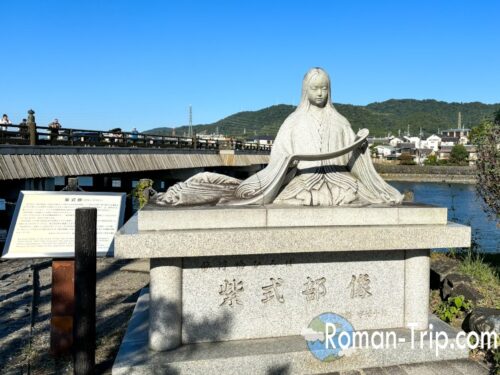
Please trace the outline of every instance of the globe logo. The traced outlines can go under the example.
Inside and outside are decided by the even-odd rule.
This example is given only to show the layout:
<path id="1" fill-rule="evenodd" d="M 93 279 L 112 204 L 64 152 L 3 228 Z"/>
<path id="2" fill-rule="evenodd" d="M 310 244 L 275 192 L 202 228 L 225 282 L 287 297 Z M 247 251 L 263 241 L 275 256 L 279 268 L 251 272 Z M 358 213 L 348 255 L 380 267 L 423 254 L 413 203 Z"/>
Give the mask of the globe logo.
<path id="1" fill-rule="evenodd" d="M 335 361 L 343 356 L 346 349 L 352 346 L 353 342 L 353 336 L 354 328 L 346 319 L 339 315 L 330 312 L 326 312 L 319 315 L 311 321 L 307 328 L 303 329 L 301 333 L 306 340 L 307 346 L 314 357 L 319 360 L 325 362 Z"/>

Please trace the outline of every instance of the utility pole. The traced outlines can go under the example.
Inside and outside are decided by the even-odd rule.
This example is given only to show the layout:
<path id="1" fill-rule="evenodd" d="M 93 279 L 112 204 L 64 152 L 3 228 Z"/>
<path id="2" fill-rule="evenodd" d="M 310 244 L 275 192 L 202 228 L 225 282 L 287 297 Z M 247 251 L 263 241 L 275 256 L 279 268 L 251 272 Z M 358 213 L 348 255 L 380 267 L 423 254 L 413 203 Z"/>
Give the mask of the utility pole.
<path id="1" fill-rule="evenodd" d="M 189 108 L 189 121 L 188 136 L 190 136 L 190 138 L 193 134 L 192 123 L 192 106 L 190 103 Z"/>
<path id="2" fill-rule="evenodd" d="M 458 113 L 458 129 L 461 129 L 462 127 L 462 118 L 460 110 Z"/>

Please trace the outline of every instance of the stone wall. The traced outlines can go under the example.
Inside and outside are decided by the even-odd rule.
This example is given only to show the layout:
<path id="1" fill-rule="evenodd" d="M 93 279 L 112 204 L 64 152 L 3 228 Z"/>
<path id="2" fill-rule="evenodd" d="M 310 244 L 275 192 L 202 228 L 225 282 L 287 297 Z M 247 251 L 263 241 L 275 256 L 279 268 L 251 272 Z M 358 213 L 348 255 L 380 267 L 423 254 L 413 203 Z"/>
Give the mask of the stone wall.
<path id="1" fill-rule="evenodd" d="M 461 183 L 476 183 L 476 170 L 474 167 L 448 166 L 423 166 L 397 165 L 375 164 L 375 168 L 385 180 L 392 181 L 430 182 Z"/>

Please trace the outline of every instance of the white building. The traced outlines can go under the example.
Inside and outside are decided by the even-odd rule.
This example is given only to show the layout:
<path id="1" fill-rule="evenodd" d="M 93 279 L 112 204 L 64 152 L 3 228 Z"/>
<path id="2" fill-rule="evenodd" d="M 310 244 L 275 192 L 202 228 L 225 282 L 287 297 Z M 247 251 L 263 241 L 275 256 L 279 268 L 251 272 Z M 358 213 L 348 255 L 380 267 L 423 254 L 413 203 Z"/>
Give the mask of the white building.
<path id="1" fill-rule="evenodd" d="M 393 137 L 389 142 L 390 145 L 394 147 L 396 147 L 399 143 L 403 143 L 404 141 L 404 140 L 397 137 Z"/>
<path id="2" fill-rule="evenodd" d="M 413 143 L 416 149 L 417 148 L 421 148 L 424 146 L 420 143 L 423 141 L 419 138 L 421 137 L 414 136 L 412 137 L 408 136 L 406 136 L 404 137 L 405 141 L 403 142 L 412 143 Z"/>
<path id="3" fill-rule="evenodd" d="M 396 148 L 392 146 L 388 145 L 379 145 L 374 147 L 376 151 L 379 158 L 397 157 L 398 156 L 396 153 Z"/>
<path id="4" fill-rule="evenodd" d="M 425 145 L 426 147 L 431 149 L 435 152 L 437 152 L 441 143 L 441 137 L 437 136 L 439 135 L 432 134 L 432 135 L 428 137 L 425 141 Z"/>

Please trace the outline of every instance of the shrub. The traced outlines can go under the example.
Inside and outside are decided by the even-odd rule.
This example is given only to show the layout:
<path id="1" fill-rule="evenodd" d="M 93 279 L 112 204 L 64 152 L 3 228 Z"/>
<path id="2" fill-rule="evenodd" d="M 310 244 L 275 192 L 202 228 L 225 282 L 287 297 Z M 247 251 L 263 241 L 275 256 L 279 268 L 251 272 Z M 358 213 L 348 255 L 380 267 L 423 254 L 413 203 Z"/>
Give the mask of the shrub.
<path id="1" fill-rule="evenodd" d="M 472 307 L 472 302 L 468 301 L 462 296 L 458 296 L 456 297 L 450 298 L 446 301 L 441 302 L 436 308 L 434 312 L 437 314 L 440 319 L 446 322 L 450 323 L 454 320 L 461 316 L 463 312 L 468 312 Z"/>
<path id="2" fill-rule="evenodd" d="M 414 160 L 413 161 L 413 157 L 409 154 L 403 153 L 405 154 L 401 154 L 399 158 L 401 165 L 414 165 L 416 164 Z"/>
<path id="3" fill-rule="evenodd" d="M 439 163 L 438 159 L 436 155 L 429 155 L 425 161 L 424 160 L 424 165 L 439 165 Z"/>

